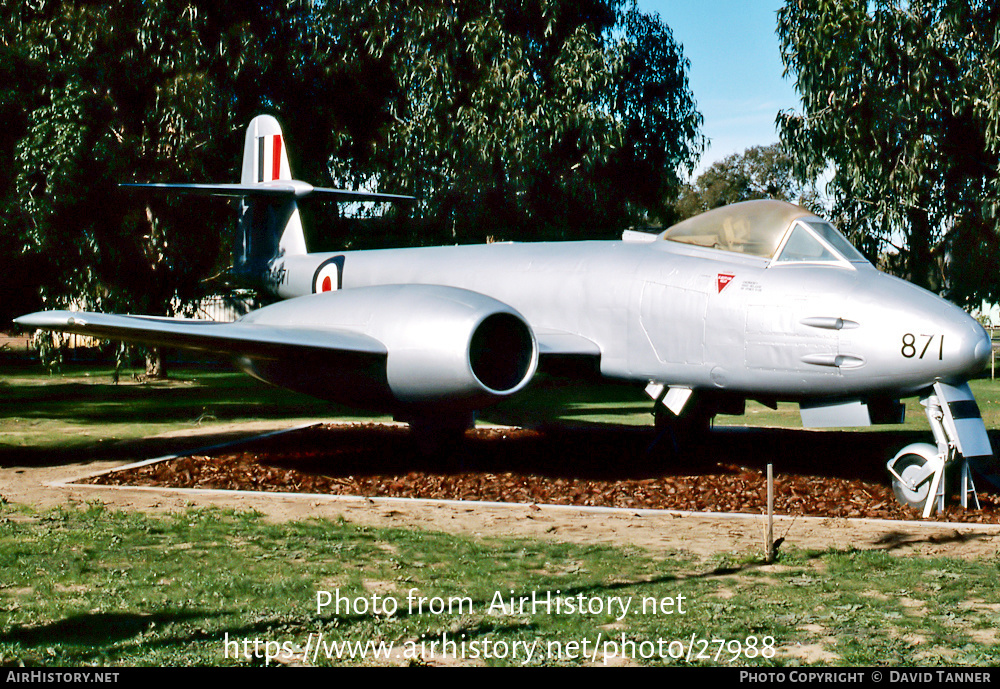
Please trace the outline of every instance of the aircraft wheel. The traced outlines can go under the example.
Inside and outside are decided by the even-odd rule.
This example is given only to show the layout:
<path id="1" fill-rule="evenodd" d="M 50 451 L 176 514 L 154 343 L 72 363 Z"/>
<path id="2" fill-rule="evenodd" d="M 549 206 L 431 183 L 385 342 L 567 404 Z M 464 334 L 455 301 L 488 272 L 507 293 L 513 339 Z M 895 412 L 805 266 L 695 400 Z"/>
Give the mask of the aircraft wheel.
<path id="1" fill-rule="evenodd" d="M 893 490 L 897 499 L 900 503 L 922 511 L 928 498 L 931 484 L 931 480 L 926 480 L 913 490 L 893 476 L 892 483 Z M 909 481 L 921 473 L 927 462 L 925 457 L 915 454 L 905 454 L 896 461 L 895 470 L 904 480 Z"/>

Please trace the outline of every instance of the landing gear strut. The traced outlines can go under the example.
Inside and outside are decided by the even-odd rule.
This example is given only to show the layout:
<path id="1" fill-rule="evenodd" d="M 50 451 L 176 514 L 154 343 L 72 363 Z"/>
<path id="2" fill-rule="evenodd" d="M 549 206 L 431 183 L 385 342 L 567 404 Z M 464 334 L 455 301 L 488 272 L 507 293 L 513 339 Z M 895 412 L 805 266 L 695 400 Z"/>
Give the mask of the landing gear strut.
<path id="1" fill-rule="evenodd" d="M 935 509 L 943 512 L 947 495 L 946 476 L 953 468 L 958 470 L 960 504 L 964 509 L 981 507 L 966 458 L 992 454 L 989 440 L 976 403 L 967 384 L 957 387 L 937 382 L 931 394 L 921 400 L 925 410 L 936 444 L 916 443 L 904 448 L 886 465 L 891 475 L 894 493 L 901 503 L 921 510 L 923 518 L 929 518 Z"/>

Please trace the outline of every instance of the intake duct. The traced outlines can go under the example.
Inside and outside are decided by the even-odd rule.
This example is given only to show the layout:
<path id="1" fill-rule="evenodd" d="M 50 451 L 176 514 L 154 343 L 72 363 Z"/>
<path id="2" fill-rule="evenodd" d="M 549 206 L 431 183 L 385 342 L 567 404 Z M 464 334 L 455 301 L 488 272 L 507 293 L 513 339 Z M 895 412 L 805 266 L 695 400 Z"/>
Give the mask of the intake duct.
<path id="1" fill-rule="evenodd" d="M 472 333 L 469 350 L 469 361 L 472 372 L 485 388 L 501 393 L 513 390 L 521 385 L 534 363 L 534 345 L 531 330 L 522 319 L 510 313 L 500 312 L 487 316 Z"/>

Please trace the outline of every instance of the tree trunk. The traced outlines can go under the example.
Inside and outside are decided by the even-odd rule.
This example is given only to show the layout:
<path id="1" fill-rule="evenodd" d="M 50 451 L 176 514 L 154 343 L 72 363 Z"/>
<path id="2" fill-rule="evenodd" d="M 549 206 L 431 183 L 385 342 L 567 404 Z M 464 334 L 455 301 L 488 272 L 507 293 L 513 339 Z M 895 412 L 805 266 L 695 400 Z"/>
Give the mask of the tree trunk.
<path id="1" fill-rule="evenodd" d="M 914 208 L 907 211 L 906 215 L 909 225 L 907 268 L 904 277 L 911 282 L 931 291 L 937 291 L 941 286 L 936 279 L 935 262 L 933 253 L 932 238 L 933 232 L 927 212 L 922 209 Z"/>
<path id="2" fill-rule="evenodd" d="M 165 357 L 162 348 L 156 348 L 147 351 L 146 358 L 145 374 L 147 379 L 167 379 L 168 375 Z"/>

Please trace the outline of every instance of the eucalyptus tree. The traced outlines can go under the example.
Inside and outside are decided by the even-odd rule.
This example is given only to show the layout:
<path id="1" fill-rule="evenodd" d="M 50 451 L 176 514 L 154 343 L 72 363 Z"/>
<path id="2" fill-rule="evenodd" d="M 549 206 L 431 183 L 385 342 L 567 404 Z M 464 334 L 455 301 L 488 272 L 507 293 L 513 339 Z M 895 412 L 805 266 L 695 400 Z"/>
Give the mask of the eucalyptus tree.
<path id="1" fill-rule="evenodd" d="M 825 214 L 813 181 L 801 183 L 795 175 L 793 160 L 779 143 L 751 147 L 740 153 L 734 153 L 708 167 L 693 182 L 684 186 L 676 205 L 677 216 L 682 219 L 725 205 L 755 199 L 775 199 L 791 202 L 811 209 L 821 215 Z"/>
<path id="2" fill-rule="evenodd" d="M 794 77 L 802 102 L 802 113 L 782 113 L 778 119 L 783 141 L 794 154 L 800 174 L 817 175 L 829 169 L 836 216 L 848 229 L 864 239 L 866 252 L 883 256 L 884 264 L 902 276 L 966 304 L 1000 297 L 1000 240 L 997 233 L 997 213 L 1000 208 L 1000 6 L 992 0 L 875 0 L 861 4 L 852 0 L 790 0 L 778 13 L 778 31 L 787 72 Z"/>
<path id="3" fill-rule="evenodd" d="M 668 27 L 657 16 L 641 13 L 634 4 L 617 0 L 540 0 L 523 4 L 471 0 L 460 2 L 374 2 L 327 26 L 350 27 L 347 33 L 365 37 L 348 60 L 388 61 L 397 82 L 388 102 L 391 119 L 368 157 L 341 157 L 335 165 L 335 175 L 345 180 L 377 179 L 387 190 L 404 188 L 422 199 L 416 214 L 431 221 L 427 233 L 416 242 L 566 237 L 614 233 L 639 216 L 670 212 L 663 200 L 679 189 L 678 170 L 693 167 L 702 148 L 701 119 L 687 82 L 687 62 Z M 344 4 L 329 4 L 329 12 L 344 12 Z"/>
<path id="4" fill-rule="evenodd" d="M 229 244 L 230 210 L 212 201 L 137 197 L 119 191 L 119 182 L 234 179 L 243 127 L 254 113 L 308 93 L 317 101 L 296 125 L 304 130 L 329 117 L 316 73 L 334 62 L 313 39 L 311 4 L 268 0 L 253 6 L 172 0 L 149 2 L 134 0 L 80 3 L 63 0 L 41 0 L 31 3 L 7 3 L 0 10 L 0 68 L 12 77 L 0 92 L 0 108 L 6 119 L 0 142 L 4 173 L 0 180 L 0 213 L 4 244 L 19 248 L 22 260 L 36 267 L 35 282 L 47 307 L 84 303 L 88 308 L 166 314 L 187 308 L 212 287 L 203 281 L 218 272 Z M 311 168 L 324 169 L 325 154 Z"/>

